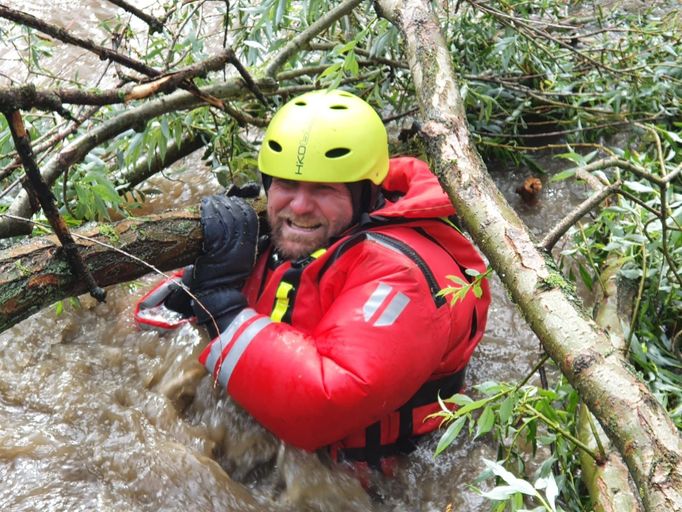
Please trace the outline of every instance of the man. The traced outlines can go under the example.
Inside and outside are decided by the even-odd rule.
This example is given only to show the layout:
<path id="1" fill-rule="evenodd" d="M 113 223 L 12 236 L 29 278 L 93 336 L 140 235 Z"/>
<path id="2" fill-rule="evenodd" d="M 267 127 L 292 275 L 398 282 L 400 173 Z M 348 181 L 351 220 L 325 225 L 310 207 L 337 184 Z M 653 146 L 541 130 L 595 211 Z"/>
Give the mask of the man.
<path id="1" fill-rule="evenodd" d="M 164 326 L 145 317 L 145 310 L 160 304 L 188 315 L 194 313 L 197 323 L 207 327 L 212 339 L 199 359 L 223 388 L 256 419 L 285 442 L 310 451 L 327 446 L 334 457 L 362 461 L 376 466 L 383 457 L 412 449 L 416 437 L 436 429 L 440 421 L 426 416 L 438 410 L 437 396 L 448 397 L 461 389 L 466 366 L 484 330 L 490 297 L 485 281 L 479 299 L 472 292 L 453 305 L 438 292 L 451 284 L 448 275 L 471 281 L 467 268 L 483 273 L 485 265 L 470 242 L 449 221 L 455 210 L 424 162 L 411 158 L 389 159 L 386 131 L 379 116 L 366 102 L 347 92 L 336 90 L 307 93 L 288 102 L 274 116 L 265 134 L 258 160 L 267 197 L 268 245 L 257 250 L 258 223 L 255 215 L 242 199 L 218 195 L 202 200 L 203 254 L 182 275 L 195 300 L 172 284 L 162 285 L 143 298 L 136 313 L 140 325 Z"/>

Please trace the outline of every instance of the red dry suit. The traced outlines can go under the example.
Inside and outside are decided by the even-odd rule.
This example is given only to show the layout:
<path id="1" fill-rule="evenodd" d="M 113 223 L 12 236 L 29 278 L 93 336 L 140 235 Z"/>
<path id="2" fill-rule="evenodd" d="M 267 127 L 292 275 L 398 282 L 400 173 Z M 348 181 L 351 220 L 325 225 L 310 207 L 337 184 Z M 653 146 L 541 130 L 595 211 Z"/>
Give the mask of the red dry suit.
<path id="1" fill-rule="evenodd" d="M 228 393 L 260 423 L 287 443 L 309 450 L 329 446 L 356 459 L 375 461 L 377 457 L 394 453 L 405 440 L 438 428 L 439 419 L 424 420 L 427 415 L 438 410 L 437 396 L 447 397 L 460 390 L 465 368 L 484 331 L 490 298 L 487 283 L 483 282 L 480 299 L 469 293 L 454 306 L 437 292 L 453 284 L 448 275 L 471 281 L 464 269 L 484 272 L 486 266 L 471 243 L 446 219 L 456 213 L 426 163 L 413 158 L 392 158 L 388 175 L 382 185 L 386 201 L 381 208 L 371 213 L 371 222 L 348 231 L 341 238 L 303 260 L 272 265 L 271 249 L 259 256 L 254 270 L 243 289 L 249 304 L 204 351 L 199 359 L 226 388 Z"/>

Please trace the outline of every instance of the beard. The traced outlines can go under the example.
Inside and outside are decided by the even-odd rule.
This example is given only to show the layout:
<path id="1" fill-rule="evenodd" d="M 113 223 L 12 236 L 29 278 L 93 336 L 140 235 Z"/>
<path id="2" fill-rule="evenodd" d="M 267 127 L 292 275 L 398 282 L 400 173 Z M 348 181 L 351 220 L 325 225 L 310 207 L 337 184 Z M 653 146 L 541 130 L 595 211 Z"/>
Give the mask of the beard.
<path id="1" fill-rule="evenodd" d="M 271 235 L 273 244 L 278 253 L 287 260 L 294 260 L 307 256 L 316 250 L 327 245 L 331 237 L 338 233 L 330 233 L 330 227 L 328 223 L 320 222 L 318 218 L 285 216 L 279 215 L 274 218 L 268 214 L 268 220 L 271 227 Z M 296 233 L 286 228 L 291 221 L 300 226 L 320 226 L 308 233 Z"/>

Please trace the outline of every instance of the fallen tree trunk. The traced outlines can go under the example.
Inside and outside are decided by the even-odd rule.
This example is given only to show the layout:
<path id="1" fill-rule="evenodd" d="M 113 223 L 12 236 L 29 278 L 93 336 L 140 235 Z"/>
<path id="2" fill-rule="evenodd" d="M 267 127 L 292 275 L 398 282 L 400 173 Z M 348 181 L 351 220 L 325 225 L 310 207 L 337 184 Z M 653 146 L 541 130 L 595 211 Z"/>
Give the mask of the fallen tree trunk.
<path id="1" fill-rule="evenodd" d="M 444 44 L 437 21 L 429 4 L 423 0 L 378 0 L 378 13 L 391 21 L 402 33 L 421 113 L 422 132 L 433 168 L 456 208 L 463 223 L 489 260 L 546 350 L 581 396 L 621 453 L 640 492 L 645 509 L 649 511 L 682 511 L 682 438 L 663 408 L 640 380 L 624 357 L 611 346 L 607 336 L 582 309 L 571 288 L 555 268 L 550 255 L 537 249 L 527 229 L 496 188 L 471 140 L 463 105 L 451 63 L 452 56 Z"/>
<path id="2" fill-rule="evenodd" d="M 191 263 L 198 255 L 203 237 L 199 221 L 199 212 L 189 210 L 122 221 L 113 225 L 103 225 L 95 228 L 72 231 L 84 263 L 100 287 L 133 280 L 150 272 L 153 268 L 143 262 L 154 262 L 154 269 L 165 271 Z M 63 298 L 79 295 L 88 291 L 87 285 L 84 281 L 73 276 L 63 250 L 55 235 L 36 239 L 0 252 L 0 333 L 8 328 L 43 308 Z"/>

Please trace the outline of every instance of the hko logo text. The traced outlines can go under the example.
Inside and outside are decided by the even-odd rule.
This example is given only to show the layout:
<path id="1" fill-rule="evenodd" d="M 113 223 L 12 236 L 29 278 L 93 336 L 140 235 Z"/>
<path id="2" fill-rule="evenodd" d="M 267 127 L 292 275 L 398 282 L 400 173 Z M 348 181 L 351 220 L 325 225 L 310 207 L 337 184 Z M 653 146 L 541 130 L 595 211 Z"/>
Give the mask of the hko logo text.
<path id="1" fill-rule="evenodd" d="M 307 130 L 304 134 L 300 141 L 297 149 L 296 160 L 296 170 L 295 174 L 300 175 L 303 173 L 301 171 L 303 166 L 308 144 L 309 138 L 309 133 Z"/>

